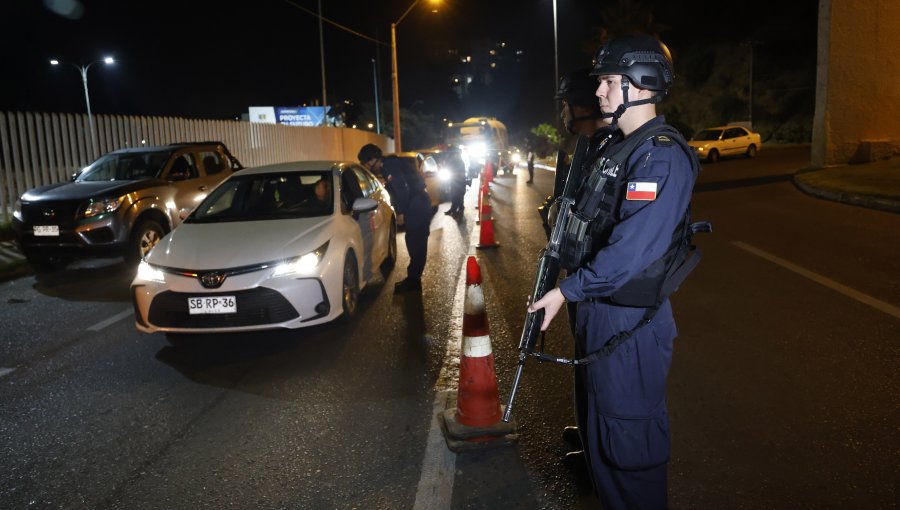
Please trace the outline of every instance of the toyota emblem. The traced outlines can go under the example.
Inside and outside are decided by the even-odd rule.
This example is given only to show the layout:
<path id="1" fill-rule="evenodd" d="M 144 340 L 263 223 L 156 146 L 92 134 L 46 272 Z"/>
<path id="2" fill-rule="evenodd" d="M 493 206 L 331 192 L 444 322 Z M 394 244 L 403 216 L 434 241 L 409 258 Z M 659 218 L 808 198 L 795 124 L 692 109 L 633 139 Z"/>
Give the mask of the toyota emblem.
<path id="1" fill-rule="evenodd" d="M 220 287 L 224 282 L 227 276 L 223 273 L 217 272 L 211 272 L 200 275 L 199 279 L 203 287 L 212 289 Z"/>

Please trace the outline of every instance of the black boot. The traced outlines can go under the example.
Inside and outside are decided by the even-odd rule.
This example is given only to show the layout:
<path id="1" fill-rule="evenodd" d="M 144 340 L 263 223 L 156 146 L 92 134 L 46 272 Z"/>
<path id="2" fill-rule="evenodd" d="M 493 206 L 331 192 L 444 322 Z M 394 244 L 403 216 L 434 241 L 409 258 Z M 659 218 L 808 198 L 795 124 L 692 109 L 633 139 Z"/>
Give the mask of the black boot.
<path id="1" fill-rule="evenodd" d="M 408 277 L 407 278 L 395 284 L 395 292 L 404 292 L 421 290 L 421 279 L 412 279 Z"/>
<path id="2" fill-rule="evenodd" d="M 563 440 L 573 446 L 579 448 L 583 448 L 583 447 L 577 426 L 566 426 L 563 431 L 562 436 Z"/>

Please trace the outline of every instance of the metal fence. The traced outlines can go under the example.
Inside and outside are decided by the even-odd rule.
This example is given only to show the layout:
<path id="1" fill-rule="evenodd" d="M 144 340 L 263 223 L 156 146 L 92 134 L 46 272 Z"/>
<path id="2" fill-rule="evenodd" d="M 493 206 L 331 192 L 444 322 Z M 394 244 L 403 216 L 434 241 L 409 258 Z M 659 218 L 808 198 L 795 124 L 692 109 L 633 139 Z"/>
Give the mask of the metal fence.
<path id="1" fill-rule="evenodd" d="M 301 127 L 222 120 L 203 120 L 163 117 L 93 115 L 98 149 L 92 150 L 88 115 L 20 112 L 0 112 L 0 220 L 9 221 L 13 205 L 22 193 L 30 188 L 69 180 L 72 175 L 104 153 L 121 148 L 160 145 L 171 143 L 213 140 L 223 142 L 244 166 L 249 167 L 296 160 L 355 160 L 359 148 L 366 143 L 374 143 L 388 152 L 393 149 L 393 141 L 375 133 L 347 128 L 319 127 Z"/>

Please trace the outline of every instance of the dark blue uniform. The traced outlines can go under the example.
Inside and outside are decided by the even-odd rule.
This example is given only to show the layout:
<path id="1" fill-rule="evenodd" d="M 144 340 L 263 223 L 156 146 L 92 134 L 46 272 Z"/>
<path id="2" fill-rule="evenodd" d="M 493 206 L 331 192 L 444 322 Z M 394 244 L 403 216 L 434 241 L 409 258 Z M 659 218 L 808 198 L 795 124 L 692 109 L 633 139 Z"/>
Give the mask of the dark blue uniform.
<path id="1" fill-rule="evenodd" d="M 382 172 L 387 182 L 386 187 L 390 194 L 392 204 L 396 213 L 404 215 L 406 235 L 405 240 L 410 259 L 407 271 L 407 278 L 414 281 L 420 280 L 425 266 L 427 255 L 427 242 L 430 231 L 431 209 L 431 203 L 423 180 L 412 166 L 407 164 L 403 159 L 389 156 L 384 158 Z"/>
<path id="2" fill-rule="evenodd" d="M 610 355 L 585 366 L 578 366 L 578 380 L 584 391 L 575 393 L 587 401 L 577 405 L 579 425 L 595 486 L 605 509 L 634 508 L 666 508 L 667 464 L 670 452 L 669 429 L 665 397 L 665 384 L 671 360 L 673 343 L 677 333 L 670 304 L 666 299 L 649 325 L 641 328 Z M 577 302 L 575 330 L 577 355 L 589 354 L 599 349 L 613 336 L 634 327 L 644 315 L 646 309 L 613 305 L 606 298 L 664 254 L 689 205 L 694 180 L 690 159 L 678 144 L 662 145 L 648 139 L 636 148 L 628 160 L 623 187 L 622 200 L 610 238 L 591 260 L 561 281 L 560 288 L 567 301 Z M 664 123 L 664 118 L 659 116 L 649 123 Z"/>

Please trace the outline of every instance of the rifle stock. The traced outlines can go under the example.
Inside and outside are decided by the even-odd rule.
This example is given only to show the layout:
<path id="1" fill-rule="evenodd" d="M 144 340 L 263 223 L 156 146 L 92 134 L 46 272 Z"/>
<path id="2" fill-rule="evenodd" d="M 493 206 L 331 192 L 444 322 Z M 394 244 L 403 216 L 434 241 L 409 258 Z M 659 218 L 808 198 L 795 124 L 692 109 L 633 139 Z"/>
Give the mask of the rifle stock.
<path id="1" fill-rule="evenodd" d="M 583 161 L 588 147 L 588 137 L 581 136 L 578 141 L 560 200 L 560 206 L 547 247 L 541 251 L 532 289 L 530 305 L 541 298 L 555 287 L 560 272 L 559 253 L 559 244 L 566 226 L 570 210 L 574 203 L 575 188 L 580 181 Z M 518 361 L 510 396 L 502 418 L 504 422 L 509 422 L 515 398 L 525 363 L 528 357 L 534 355 L 535 346 L 545 314 L 543 308 L 534 312 L 527 312 L 520 340 Z M 562 154 L 558 154 L 558 167 L 562 159 Z"/>

